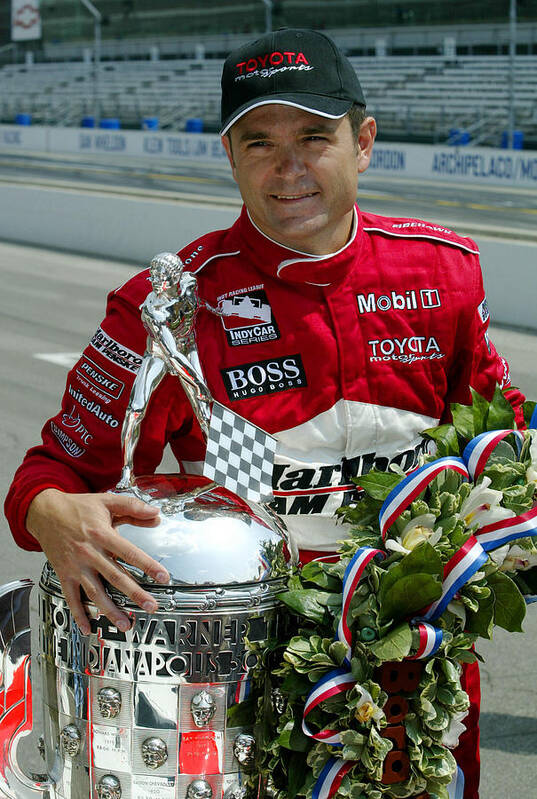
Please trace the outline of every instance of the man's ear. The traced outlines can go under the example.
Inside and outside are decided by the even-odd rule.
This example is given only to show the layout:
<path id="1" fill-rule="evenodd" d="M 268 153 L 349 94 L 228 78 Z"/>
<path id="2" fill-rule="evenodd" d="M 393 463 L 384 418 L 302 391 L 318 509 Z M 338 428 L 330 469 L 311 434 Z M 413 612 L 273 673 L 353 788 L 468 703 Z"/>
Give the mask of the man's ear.
<path id="1" fill-rule="evenodd" d="M 231 166 L 234 179 L 237 180 L 236 173 L 235 164 L 232 151 L 231 140 L 230 134 L 227 134 L 221 137 L 222 146 L 224 147 Z"/>
<path id="2" fill-rule="evenodd" d="M 359 151 L 358 158 L 358 172 L 361 173 L 365 171 L 369 165 L 371 157 L 374 142 L 376 137 L 377 129 L 376 122 L 373 117 L 367 117 L 361 124 L 358 140 Z"/>

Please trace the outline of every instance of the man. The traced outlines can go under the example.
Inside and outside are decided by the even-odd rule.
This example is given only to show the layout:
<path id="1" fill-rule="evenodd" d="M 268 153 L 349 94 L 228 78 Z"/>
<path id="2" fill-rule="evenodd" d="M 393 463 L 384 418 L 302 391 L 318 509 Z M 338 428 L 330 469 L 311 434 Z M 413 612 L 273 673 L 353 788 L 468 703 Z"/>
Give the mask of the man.
<path id="1" fill-rule="evenodd" d="M 410 470 L 424 447 L 419 432 L 448 418 L 450 401 L 469 402 L 469 386 L 490 397 L 497 383 L 508 386 L 507 366 L 487 338 L 488 317 L 476 244 L 444 228 L 416 220 L 390 219 L 362 213 L 355 205 L 358 175 L 368 167 L 376 132 L 375 120 L 365 115 L 365 100 L 352 66 L 325 35 L 311 31 L 285 30 L 267 35 L 229 55 L 222 76 L 222 139 L 246 206 L 232 228 L 205 235 L 178 253 L 196 275 L 202 300 L 226 310 L 224 317 L 201 311 L 196 324 L 199 355 L 212 396 L 274 435 L 279 443 L 273 477 L 276 510 L 284 518 L 303 562 L 321 552 L 333 551 L 343 532 L 334 523 L 334 512 L 353 492 L 352 477 L 394 462 Z M 80 588 L 122 630 L 129 621 L 104 592 L 101 576 L 147 610 L 155 607 L 153 599 L 115 565 L 118 556 L 164 583 L 168 578 L 159 565 L 118 536 L 113 525 L 126 517 L 145 526 L 155 521 L 156 511 L 133 498 L 95 493 L 116 483 L 122 466 L 119 427 L 147 339 L 138 311 L 149 290 L 146 271 L 110 295 L 106 318 L 70 375 L 63 407 L 74 409 L 94 439 L 76 460 L 62 447 L 61 414 L 44 426 L 42 446 L 31 449 L 17 473 L 5 506 L 15 538 L 22 547 L 44 550 L 62 582 L 64 592 L 82 632 L 90 630 L 80 598 Z M 166 375 L 155 392 L 142 428 L 133 467 L 137 475 L 154 472 L 167 442 L 186 471 L 203 459 L 203 438 L 177 381 Z M 466 753 L 466 799 L 477 796 L 477 726 Z M 518 408 L 524 397 L 512 390 L 512 403 Z M 105 391 L 101 375 L 111 382 Z M 98 400 L 108 403 L 103 414 Z"/>

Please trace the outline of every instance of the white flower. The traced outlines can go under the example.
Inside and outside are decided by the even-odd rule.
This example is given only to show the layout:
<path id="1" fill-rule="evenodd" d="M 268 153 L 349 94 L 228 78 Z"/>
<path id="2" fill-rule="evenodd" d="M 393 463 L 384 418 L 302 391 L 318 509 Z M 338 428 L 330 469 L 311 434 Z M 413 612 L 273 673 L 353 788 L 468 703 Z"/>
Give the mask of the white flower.
<path id="1" fill-rule="evenodd" d="M 537 431 L 531 429 L 528 431 L 531 437 L 531 442 L 529 452 L 531 459 L 533 463 L 537 463 Z"/>
<path id="2" fill-rule="evenodd" d="M 383 712 L 373 701 L 372 697 L 368 691 L 361 686 L 359 686 L 361 693 L 360 699 L 355 711 L 355 716 L 360 723 L 364 724 L 368 723 L 371 719 L 378 720 L 384 716 Z"/>
<path id="3" fill-rule="evenodd" d="M 503 497 L 503 492 L 489 488 L 491 481 L 489 477 L 484 477 L 481 483 L 473 488 L 468 496 L 464 501 L 461 507 L 459 514 L 462 518 L 468 527 L 477 524 L 478 529 L 484 526 L 504 519 L 511 518 L 515 515 L 512 511 L 501 506 L 500 503 Z"/>
<path id="4" fill-rule="evenodd" d="M 468 714 L 468 710 L 454 714 L 447 729 L 443 733 L 441 743 L 449 749 L 453 749 L 457 747 L 461 735 L 466 729 L 466 725 L 462 723 Z"/>
<path id="5" fill-rule="evenodd" d="M 496 565 L 501 568 L 505 560 L 508 555 L 510 548 L 510 544 L 505 544 L 497 549 L 489 552 L 489 556 Z"/>
<path id="6" fill-rule="evenodd" d="M 537 565 L 537 553 L 525 550 L 515 544 L 510 547 L 500 567 L 501 571 L 525 571 Z"/>
<path id="7" fill-rule="evenodd" d="M 386 549 L 404 554 L 408 554 L 420 543 L 427 541 L 433 546 L 441 539 L 442 532 L 439 527 L 435 532 L 433 528 L 436 518 L 433 513 L 427 513 L 418 516 L 407 523 L 400 536 L 395 539 L 388 539 L 385 545 Z"/>
<path id="8" fill-rule="evenodd" d="M 526 477 L 527 483 L 533 483 L 537 485 L 537 471 L 533 463 L 527 468 L 526 473 Z"/>

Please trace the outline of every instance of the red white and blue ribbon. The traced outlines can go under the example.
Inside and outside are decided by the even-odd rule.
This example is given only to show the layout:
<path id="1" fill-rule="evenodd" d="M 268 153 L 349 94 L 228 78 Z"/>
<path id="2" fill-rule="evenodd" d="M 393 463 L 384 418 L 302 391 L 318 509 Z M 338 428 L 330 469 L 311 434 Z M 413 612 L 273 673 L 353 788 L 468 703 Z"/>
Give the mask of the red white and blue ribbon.
<path id="1" fill-rule="evenodd" d="M 444 611 L 449 603 L 462 586 L 471 578 L 488 559 L 488 555 L 474 536 L 471 536 L 445 565 L 442 586 L 442 594 L 440 598 L 430 605 L 424 614 L 424 619 L 433 620 L 439 617 Z"/>
<path id="2" fill-rule="evenodd" d="M 531 537 L 537 535 L 537 507 L 524 513 L 514 517 L 506 519 L 481 527 L 476 533 L 476 537 L 484 550 L 488 552 L 505 544 L 523 537 Z"/>
<path id="3" fill-rule="evenodd" d="M 438 459 L 421 467 L 407 475 L 387 496 L 380 510 L 379 517 L 379 522 L 382 538 L 385 539 L 386 533 L 391 525 L 419 494 L 423 492 L 433 479 L 444 470 L 451 469 L 461 474 L 464 478 L 468 479 L 468 471 L 463 460 L 458 457 L 447 456 Z"/>
<path id="4" fill-rule="evenodd" d="M 306 699 L 303 716 L 302 729 L 305 735 L 312 738 L 334 746 L 342 746 L 341 742 L 339 732 L 334 730 L 322 730 L 316 733 L 312 733 L 306 723 L 306 718 L 313 709 L 322 702 L 353 687 L 357 683 L 349 669 L 338 668 L 330 672 L 317 683 Z"/>
<path id="5" fill-rule="evenodd" d="M 413 660 L 429 658 L 437 652 L 441 645 L 443 640 L 443 634 L 441 630 L 426 622 L 415 620 L 419 634 L 419 643 L 417 652 L 412 656 L 408 656 L 406 659 Z"/>
<path id="6" fill-rule="evenodd" d="M 345 571 L 343 579 L 343 587 L 342 610 L 341 616 L 337 631 L 336 639 L 344 642 L 347 646 L 347 652 L 345 661 L 350 667 L 350 662 L 352 654 L 352 636 L 348 624 L 348 613 L 351 601 L 357 586 L 361 579 L 364 571 L 369 562 L 374 558 L 380 556 L 383 560 L 386 556 L 386 553 L 378 549 L 374 549 L 370 547 L 361 547 L 355 554 L 349 563 Z"/>
<path id="7" fill-rule="evenodd" d="M 463 799 L 464 789 L 465 782 L 464 775 L 461 768 L 457 765 L 457 770 L 447 788 L 449 799 Z"/>
<path id="8" fill-rule="evenodd" d="M 492 452 L 501 440 L 510 435 L 514 435 L 517 445 L 519 455 L 524 438 L 520 431 L 505 429 L 485 432 L 477 436 L 470 441 L 465 448 L 463 454 L 463 459 L 467 466 L 470 477 L 474 480 L 481 474 Z"/>
<path id="9" fill-rule="evenodd" d="M 248 678 L 248 674 L 244 673 L 239 679 L 237 683 L 235 694 L 235 703 L 239 703 L 243 701 L 250 695 L 251 689 L 251 679 Z"/>
<path id="10" fill-rule="evenodd" d="M 442 644 L 443 633 L 429 623 L 442 615 L 447 606 L 457 593 L 487 561 L 489 551 L 518 538 L 537 535 L 537 507 L 527 513 L 483 527 L 468 539 L 444 567 L 441 597 L 427 608 L 420 619 L 414 619 L 412 623 L 419 630 L 419 643 L 417 652 L 407 658 L 412 660 L 429 658 L 436 653 Z M 476 437 L 467 445 L 461 458 L 451 456 L 440 458 L 411 472 L 389 493 L 380 510 L 379 521 L 383 541 L 389 528 L 400 515 L 427 487 L 437 475 L 448 469 L 454 470 L 466 480 L 475 480 L 482 472 L 492 452 L 499 442 L 513 433 L 520 453 L 524 436 L 517 430 L 498 430 L 484 433 Z M 386 557 L 384 551 L 363 546 L 355 554 L 348 565 L 343 578 L 342 612 L 335 639 L 346 643 L 347 651 L 344 663 L 348 668 L 340 668 L 332 671 L 319 681 L 307 697 L 303 716 L 302 729 L 307 736 L 336 747 L 343 747 L 338 730 L 322 730 L 313 734 L 306 724 L 306 718 L 313 709 L 326 700 L 352 688 L 356 683 L 349 668 L 352 651 L 352 637 L 348 622 L 348 614 L 352 598 L 367 566 L 374 557 Z M 330 758 L 325 765 L 314 787 L 312 799 L 330 799 L 337 793 L 343 778 L 356 762 Z M 464 791 L 464 776 L 459 766 L 448 789 L 450 799 L 462 799 Z M 532 415 L 530 426 L 537 428 L 537 405 Z M 525 598 L 528 602 L 537 601 L 537 596 Z"/>
<path id="11" fill-rule="evenodd" d="M 386 558 L 386 553 L 380 550 L 369 547 L 362 547 L 356 552 L 346 568 L 343 579 L 342 610 L 341 617 L 335 639 L 344 642 L 348 648 L 344 662 L 348 668 L 340 668 L 333 670 L 318 681 L 306 699 L 303 716 L 302 727 L 304 734 L 310 737 L 335 746 L 341 746 L 339 732 L 332 730 L 322 730 L 313 734 L 306 723 L 306 719 L 310 712 L 321 703 L 332 697 L 353 687 L 356 683 L 350 670 L 350 663 L 352 655 L 352 637 L 347 618 L 351 600 L 368 564 L 376 557 Z"/>
<path id="12" fill-rule="evenodd" d="M 355 761 L 347 761 L 336 758 L 330 758 L 325 765 L 313 789 L 312 799 L 328 799 L 336 794 L 344 777 L 355 764 Z"/>

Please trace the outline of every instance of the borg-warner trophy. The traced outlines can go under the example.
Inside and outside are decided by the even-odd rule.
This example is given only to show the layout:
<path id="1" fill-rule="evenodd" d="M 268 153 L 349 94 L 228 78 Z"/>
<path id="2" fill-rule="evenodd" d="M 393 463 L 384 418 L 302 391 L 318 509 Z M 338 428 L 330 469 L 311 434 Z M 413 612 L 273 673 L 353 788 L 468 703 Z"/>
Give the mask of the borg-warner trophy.
<path id="1" fill-rule="evenodd" d="M 150 273 L 153 288 L 140 310 L 148 335 L 146 353 L 132 390 L 122 432 L 124 467 L 116 491 L 130 493 L 160 507 L 160 524 L 149 528 L 123 524 L 117 531 L 163 564 L 171 575 L 168 585 L 158 585 L 137 569 L 123 562 L 123 567 L 157 599 L 157 612 L 148 615 L 111 586 L 107 587 L 113 600 L 132 618 L 128 632 L 119 631 L 88 601 L 84 604 L 91 623 L 91 633 L 84 637 L 72 618 L 57 576 L 46 562 L 38 588 L 39 644 L 31 666 L 41 674 L 43 696 L 33 703 L 43 713 L 43 736 L 39 742 L 44 774 L 28 774 L 21 760 L 21 740 L 32 733 L 32 698 L 29 603 L 32 581 L 25 579 L 0 587 L 0 650 L 2 654 L 2 682 L 0 686 L 0 798 L 17 799 L 42 796 L 48 799 L 242 799 L 246 796 L 245 779 L 255 774 L 256 743 L 252 729 L 239 724 L 235 707 L 248 696 L 251 672 L 266 641 L 277 637 L 282 615 L 276 596 L 285 583 L 289 568 L 284 527 L 265 504 L 248 499 L 253 485 L 239 487 L 240 496 L 204 476 L 186 475 L 133 476 L 132 464 L 141 424 L 152 393 L 167 372 L 176 375 L 182 384 L 205 436 L 209 439 L 214 402 L 202 376 L 195 345 L 194 328 L 198 311 L 220 313 L 199 299 L 195 277 L 182 271 L 182 262 L 173 254 L 162 254 L 151 260 Z"/>

